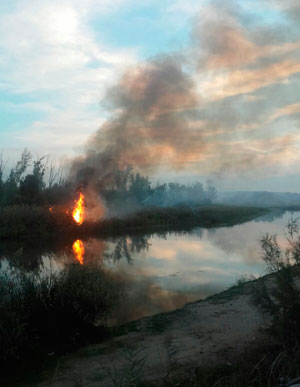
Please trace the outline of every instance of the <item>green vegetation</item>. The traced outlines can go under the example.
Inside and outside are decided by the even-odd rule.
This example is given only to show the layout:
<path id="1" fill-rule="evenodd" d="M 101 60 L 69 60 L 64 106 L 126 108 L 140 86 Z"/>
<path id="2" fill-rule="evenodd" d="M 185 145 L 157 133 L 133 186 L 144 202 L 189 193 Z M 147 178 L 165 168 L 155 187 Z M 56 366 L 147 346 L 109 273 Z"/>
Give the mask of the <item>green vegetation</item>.
<path id="1" fill-rule="evenodd" d="M 88 185 L 92 185 L 94 190 L 101 196 L 110 212 L 126 214 L 142 208 L 174 206 L 185 203 L 190 205 L 203 204 L 209 204 L 216 198 L 217 193 L 210 181 L 205 186 L 198 181 L 190 185 L 185 185 L 176 183 L 152 184 L 149 178 L 134 171 L 130 165 L 122 170 L 114 170 L 103 184 L 100 177 L 96 176 L 94 171 L 89 168 L 80 170 L 76 173 L 68 173 L 61 167 L 56 167 L 49 163 L 48 157 L 44 156 L 33 159 L 31 152 L 25 149 L 15 167 L 6 175 L 5 170 L 5 162 L 0 154 L 0 206 L 23 205 L 37 206 L 44 205 L 65 205 L 71 202 L 79 187 L 84 188 Z"/>
<path id="2" fill-rule="evenodd" d="M 0 239 L 9 238 L 13 239 L 20 238 L 48 238 L 63 232 L 67 233 L 71 231 L 73 226 L 70 215 L 66 214 L 65 210 L 69 205 L 73 198 L 74 192 L 70 179 L 65 177 L 62 167 L 55 168 L 52 164 L 48 166 L 48 159 L 46 156 L 38 157 L 32 162 L 32 154 L 26 149 L 25 149 L 15 167 L 13 167 L 5 179 L 5 162 L 0 154 Z M 50 213 L 49 206 L 57 205 L 57 211 Z M 30 166 L 32 172 L 26 173 Z M 46 171 L 48 172 L 46 180 Z"/>
<path id="3" fill-rule="evenodd" d="M 188 230 L 195 226 L 212 227 L 223 225 L 231 225 L 252 219 L 264 213 L 265 210 L 251 207 L 242 207 L 215 205 L 210 204 L 216 197 L 216 190 L 209 182 L 205 188 L 201 183 L 197 182 L 189 186 L 173 183 L 152 185 L 148 177 L 143 176 L 139 173 L 133 172 L 131 167 L 126 168 L 122 171 L 115 171 L 103 189 L 97 188 L 97 184 L 93 185 L 104 201 L 110 215 L 109 219 L 93 223 L 85 222 L 80 228 L 75 224 L 70 213 L 77 192 L 80 176 L 66 177 L 61 168 L 55 169 L 52 165 L 48 166 L 48 161 L 45 156 L 37 158 L 33 163 L 31 153 L 25 149 L 16 165 L 4 180 L 4 161 L 0 157 L 0 239 L 19 239 L 40 238 L 47 239 L 60 235 L 82 237 L 93 234 L 124 234 L 141 230 L 153 231 L 162 229 L 177 230 Z M 30 173 L 25 174 L 29 167 L 33 167 Z M 46 182 L 46 171 L 48 178 Z"/>
<path id="4" fill-rule="evenodd" d="M 53 204 L 60 204 L 64 203 L 70 199 L 70 194 L 72 187 L 69 175 L 68 177 L 61 166 L 55 168 L 52 164 L 48 165 L 49 163 L 48 157 L 44 156 L 33 159 L 31 152 L 25 149 L 15 167 L 13 167 L 5 178 L 5 167 L 6 163 L 0 154 L 0 207 L 19 205 L 37 206 Z M 26 173 L 30 167 L 32 172 Z"/>
<path id="5" fill-rule="evenodd" d="M 109 315 L 111 307 L 116 305 L 120 298 L 120 286 L 98 266 L 92 266 L 70 265 L 60 272 L 54 273 L 41 277 L 30 275 L 20 274 L 2 273 L 0 280 L 0 340 L 1 344 L 0 359 L 2 366 L 6 365 L 8 371 L 10 367 L 23 366 L 40 356 L 44 357 L 50 353 L 60 353 L 75 348 L 79 345 L 101 338 L 104 333 L 103 328 Z"/>
<path id="6" fill-rule="evenodd" d="M 126 235 L 145 231 L 149 233 L 160 230 L 187 231 L 197 226 L 207 227 L 228 226 L 247 221 L 264 214 L 266 210 L 261 208 L 215 205 L 211 204 L 217 193 L 210 183 L 205 189 L 200 182 L 189 186 L 172 183 L 152 186 L 148 178 L 134 172 L 129 168 L 115 173 L 110 183 L 101 193 L 111 214 L 118 214 L 125 207 L 120 216 L 92 223 L 86 222 L 78 228 L 66 210 L 74 200 L 75 186 L 70 179 L 62 178 L 62 173 L 50 167 L 49 182 L 45 183 L 47 161 L 44 156 L 33 161 L 31 173 L 24 175 L 33 157 L 26 149 L 19 162 L 10 172 L 6 180 L 3 176 L 4 163 L 0 161 L 0 238 L 13 239 L 26 238 L 49 239 L 57 236 L 82 238 L 92 235 L 122 235 L 112 255 L 113 260 L 123 255 L 130 261 Z M 0 361 L 8 371 L 20 366 L 26 368 L 28 363 L 53 353 L 59 354 L 88 342 L 95 342 L 108 334 L 104 327 L 110 311 L 120 300 L 122 289 L 113 279 L 98 266 L 70 265 L 60 272 L 41 277 L 25 274 L 1 273 L 0 278 Z M 260 387 L 278 383 L 279 376 L 298 377 L 300 326 L 300 289 L 299 285 L 300 237 L 297 222 L 291 221 L 288 227 L 287 238 L 289 246 L 284 252 L 279 246 L 275 235 L 266 235 L 262 240 L 263 258 L 273 275 L 276 284 L 270 287 L 263 279 L 255 282 L 256 302 L 272 316 L 270 343 L 257 343 L 257 347 L 248 351 L 243 358 L 233 364 L 207 368 L 199 367 L 187 370 L 170 370 L 170 375 L 154 384 L 147 384 L 142 377 L 142 363 L 131 359 L 130 373 L 119 380 L 132 386 L 254 386 Z M 158 333 L 168 329 L 168 321 L 162 314 L 152 318 L 148 329 Z M 243 292 L 246 280 L 242 279 L 234 287 L 214 298 L 216 303 L 227 297 L 234 297 Z M 138 240 L 133 246 L 147 246 L 147 240 Z M 51 205 L 56 205 L 56 211 L 48 211 Z M 257 358 L 257 352 L 261 352 L 261 358 Z"/>

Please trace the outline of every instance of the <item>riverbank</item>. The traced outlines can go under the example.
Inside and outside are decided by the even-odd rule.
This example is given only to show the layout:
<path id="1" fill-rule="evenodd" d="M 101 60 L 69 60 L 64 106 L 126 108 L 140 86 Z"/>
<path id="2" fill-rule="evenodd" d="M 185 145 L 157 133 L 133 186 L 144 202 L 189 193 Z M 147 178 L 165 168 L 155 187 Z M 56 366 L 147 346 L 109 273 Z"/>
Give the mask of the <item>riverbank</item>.
<path id="1" fill-rule="evenodd" d="M 112 338 L 102 343 L 85 347 L 78 351 L 55 359 L 52 369 L 42 375 L 42 381 L 34 383 L 21 385 L 27 386 L 50 387 L 66 387 L 83 386 L 93 387 L 126 386 L 126 380 L 132 379 L 132 386 L 160 385 L 159 381 L 175 378 L 179 375 L 186 374 L 187 370 L 206 369 L 213 367 L 233 367 L 247 351 L 255 346 L 265 338 L 260 329 L 268 324 L 268 316 L 263 316 L 258 308 L 252 302 L 253 282 L 241 284 L 206 300 L 188 304 L 181 309 L 171 312 L 157 315 L 139 320 L 114 329 Z M 177 384 L 164 384 L 170 387 Z"/>
<path id="2" fill-rule="evenodd" d="M 75 352 L 61 355 L 49 352 L 47 361 L 42 363 L 27 375 L 16 373 L 8 380 L 3 380 L 6 387 L 82 387 L 209 387 L 213 386 L 232 387 L 262 387 L 278 385 L 279 380 L 291 380 L 299 375 L 300 347 L 293 339 L 290 343 L 270 337 L 265 328 L 272 327 L 272 316 L 262 312 L 254 301 L 253 295 L 259 296 L 262 284 L 270 291 L 274 290 L 280 274 L 275 273 L 252 281 L 238 280 L 237 285 L 204 300 L 191 303 L 178 310 L 148 317 L 111 329 L 107 339 L 101 343 L 85 346 Z"/>
<path id="3" fill-rule="evenodd" d="M 195 227 L 213 227 L 228 226 L 245 222 L 251 220 L 268 212 L 268 210 L 263 208 L 234 206 L 214 205 L 207 206 L 198 206 L 192 207 L 186 206 L 163 208 L 149 208 L 141 210 L 125 217 L 117 217 L 105 219 L 98 222 L 85 222 L 79 226 L 75 224 L 70 214 L 68 214 L 62 211 L 50 212 L 48 208 L 41 207 L 19 206 L 8 207 L 0 209 L 0 239 L 19 239 L 42 238 L 42 239 L 71 237 L 74 238 L 82 238 L 90 236 L 100 236 L 109 235 L 116 236 L 145 231 L 152 232 L 160 230 L 177 231 L 190 230 Z"/>

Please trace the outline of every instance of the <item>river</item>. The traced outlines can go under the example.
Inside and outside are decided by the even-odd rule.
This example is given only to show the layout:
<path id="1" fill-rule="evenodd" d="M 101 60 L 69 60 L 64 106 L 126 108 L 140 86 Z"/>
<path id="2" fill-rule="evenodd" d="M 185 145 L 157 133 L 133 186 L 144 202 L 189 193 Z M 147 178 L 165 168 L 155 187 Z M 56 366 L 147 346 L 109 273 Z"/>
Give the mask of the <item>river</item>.
<path id="1" fill-rule="evenodd" d="M 291 217 L 298 218 L 300 213 L 277 210 L 251 221 L 230 227 L 221 227 L 208 229 L 196 228 L 188 233 L 165 232 L 148 235 L 142 234 L 118 238 L 109 238 L 104 240 L 93 238 L 81 241 L 84 249 L 82 261 L 84 265 L 91 262 L 101 264 L 119 280 L 126 292 L 124 300 L 113 313 L 111 324 L 122 323 L 146 316 L 179 308 L 186 303 L 202 299 L 224 290 L 234 284 L 242 276 L 259 276 L 266 273 L 266 268 L 261 259 L 260 240 L 266 233 L 277 234 L 279 243 L 285 245 L 284 229 Z M 57 246 L 39 244 L 38 240 L 27 244 L 0 243 L 1 270 L 21 270 L 38 274 L 60 270 L 67 264 L 77 262 L 72 247 L 72 242 L 62 243 Z"/>

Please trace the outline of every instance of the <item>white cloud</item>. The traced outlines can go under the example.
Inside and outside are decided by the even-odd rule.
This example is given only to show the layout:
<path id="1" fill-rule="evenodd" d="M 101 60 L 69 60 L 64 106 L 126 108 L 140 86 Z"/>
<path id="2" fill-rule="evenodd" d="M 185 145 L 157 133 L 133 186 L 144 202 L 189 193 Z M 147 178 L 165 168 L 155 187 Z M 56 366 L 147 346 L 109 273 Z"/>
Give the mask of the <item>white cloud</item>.
<path id="1" fill-rule="evenodd" d="M 178 16 L 180 15 L 181 17 L 188 18 L 192 17 L 199 13 L 199 9 L 204 6 L 203 1 L 202 4 L 198 4 L 200 3 L 193 0 L 175 0 L 168 8 L 168 12 L 175 14 Z"/>
<path id="2" fill-rule="evenodd" d="M 43 120 L 34 123 L 14 139 L 28 145 L 28 140 L 41 145 L 46 141 L 50 147 L 53 142 L 64 143 L 67 137 L 70 148 L 75 147 L 79 140 L 81 145 L 90 132 L 96 131 L 101 121 L 99 103 L 109 85 L 114 82 L 126 67 L 136 62 L 136 53 L 131 50 L 113 50 L 98 41 L 89 27 L 89 17 L 99 13 L 111 12 L 126 1 L 120 0 L 113 3 L 107 0 L 87 0 L 83 1 L 75 0 L 45 0 L 41 2 L 36 0 L 16 1 L 14 8 L 8 13 L 1 13 L 0 18 L 0 75 L 0 90 L 6 90 L 21 97 L 29 95 L 33 102 L 16 106 L 42 112 L 44 116 Z"/>

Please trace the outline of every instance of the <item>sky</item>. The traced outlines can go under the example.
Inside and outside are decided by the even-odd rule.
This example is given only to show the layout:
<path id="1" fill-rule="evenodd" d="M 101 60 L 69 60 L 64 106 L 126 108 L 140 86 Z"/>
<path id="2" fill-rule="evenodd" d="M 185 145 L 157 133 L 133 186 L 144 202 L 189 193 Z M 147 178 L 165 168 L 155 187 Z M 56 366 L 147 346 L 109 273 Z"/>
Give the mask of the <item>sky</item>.
<path id="1" fill-rule="evenodd" d="M 0 149 L 9 166 L 27 146 L 36 155 L 48 154 L 55 160 L 72 158 L 86 152 L 90 137 L 97 133 L 100 141 L 107 143 L 108 133 L 104 139 L 102 134 L 116 116 L 134 110 L 128 103 L 138 106 L 133 94 L 148 104 L 150 83 L 146 77 L 156 71 L 164 82 L 163 73 L 168 77 L 168 68 L 177 69 L 182 83 L 171 90 L 169 83 L 148 111 L 134 118 L 146 130 L 155 113 L 155 139 L 152 131 L 144 130 L 142 134 L 151 137 L 152 148 L 138 141 L 136 146 L 152 155 L 148 163 L 158 160 L 156 167 L 148 171 L 157 180 L 171 179 L 182 181 L 211 178 L 219 189 L 238 189 L 288 191 L 300 191 L 300 134 L 299 129 L 300 107 L 300 4 L 298 0 L 230 0 L 225 2 L 212 0 L 166 0 L 154 1 L 114 0 L 13 0 L 0 3 Z M 163 114 L 175 120 L 175 110 L 178 128 L 176 134 L 167 124 L 161 124 Z M 131 143 L 138 132 L 132 133 L 132 125 L 124 134 Z M 141 156 L 134 152 L 133 165 Z M 120 96 L 112 101 L 111 92 Z M 124 152 L 120 160 L 128 156 L 129 152 Z M 118 132 L 111 130 L 111 136 Z"/>

